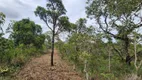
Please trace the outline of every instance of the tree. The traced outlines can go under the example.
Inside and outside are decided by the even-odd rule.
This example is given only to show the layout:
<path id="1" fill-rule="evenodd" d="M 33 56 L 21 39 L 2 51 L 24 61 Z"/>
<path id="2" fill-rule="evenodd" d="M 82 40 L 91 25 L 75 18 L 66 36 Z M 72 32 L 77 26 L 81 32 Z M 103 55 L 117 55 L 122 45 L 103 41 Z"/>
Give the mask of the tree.
<path id="1" fill-rule="evenodd" d="M 134 44 L 134 57 L 135 55 L 134 65 L 136 69 L 136 75 L 138 75 L 138 71 L 140 68 L 142 64 L 142 60 L 141 59 L 139 65 L 138 63 L 137 59 L 138 61 L 137 50 L 137 45 L 140 41 L 135 37 L 139 35 L 135 32 L 134 33 L 134 40 L 135 40 L 133 44 Z"/>
<path id="2" fill-rule="evenodd" d="M 3 34 L 3 30 L 1 26 L 3 25 L 5 21 L 5 16 L 6 18 L 5 13 L 4 15 L 1 11 L 0 14 L 0 29 L 2 32 Z"/>
<path id="3" fill-rule="evenodd" d="M 6 30 L 10 31 L 11 29 L 11 36 L 14 41 L 15 46 L 17 46 L 21 44 L 28 45 L 32 44 L 38 48 L 42 48 L 41 47 L 44 42 L 45 38 L 45 36 L 40 33 L 42 33 L 42 29 L 40 25 L 35 24 L 34 22 L 29 20 L 30 19 L 22 19 L 22 20 L 12 23 L 12 25 L 8 27 L 8 29 Z"/>
<path id="4" fill-rule="evenodd" d="M 6 50 L 7 50 L 9 46 L 8 45 L 8 40 L 3 37 L 2 38 L 3 33 L 2 25 L 3 25 L 5 21 L 5 16 L 6 18 L 5 13 L 4 15 L 1 11 L 0 14 L 0 29 L 2 32 L 0 32 L 0 62 L 2 62 L 3 56 L 4 54 L 5 56 Z"/>
<path id="5" fill-rule="evenodd" d="M 141 27 L 142 25 L 142 21 L 141 23 L 142 18 L 140 14 L 141 14 L 140 12 L 142 9 L 142 1 L 140 0 L 134 0 L 136 1 L 128 0 L 88 0 L 87 4 L 89 5 L 86 8 L 86 12 L 89 18 L 90 17 L 91 19 L 95 19 L 96 21 L 99 25 L 100 29 L 104 32 L 108 34 L 116 39 L 122 40 L 124 43 L 123 54 L 126 54 L 126 63 L 130 64 L 130 54 L 128 50 L 129 48 L 130 42 L 132 41 L 130 37 L 129 37 L 133 31 L 134 30 Z M 115 35 L 112 31 L 115 31 L 116 33 Z"/>
<path id="6" fill-rule="evenodd" d="M 54 41 L 55 35 L 56 35 L 61 31 L 63 31 L 60 29 L 66 29 L 62 27 L 67 27 L 62 25 L 66 24 L 64 25 L 66 25 L 68 21 L 68 18 L 66 16 L 62 16 L 66 14 L 66 9 L 65 9 L 63 4 L 62 1 L 63 0 L 47 0 L 46 10 L 44 7 L 38 6 L 35 11 L 35 15 L 40 17 L 41 20 L 44 21 L 47 26 L 52 32 L 52 45 L 51 60 L 51 66 L 55 65 L 53 63 L 54 48 L 54 43 L 55 39 Z"/>
<path id="7" fill-rule="evenodd" d="M 77 20 L 75 24 L 74 23 L 70 23 L 70 28 L 69 28 L 71 33 L 74 34 L 72 33 L 77 33 L 77 34 L 81 33 L 82 34 L 86 34 L 87 32 L 88 36 L 90 33 L 92 36 L 94 32 L 95 34 L 95 28 L 92 26 L 87 27 L 86 25 L 87 21 L 85 18 L 81 18 Z"/>
<path id="8" fill-rule="evenodd" d="M 76 25 L 76 33 L 84 33 L 85 32 L 87 28 L 86 27 L 87 20 L 84 18 L 80 18 L 76 23 L 77 27 Z"/>

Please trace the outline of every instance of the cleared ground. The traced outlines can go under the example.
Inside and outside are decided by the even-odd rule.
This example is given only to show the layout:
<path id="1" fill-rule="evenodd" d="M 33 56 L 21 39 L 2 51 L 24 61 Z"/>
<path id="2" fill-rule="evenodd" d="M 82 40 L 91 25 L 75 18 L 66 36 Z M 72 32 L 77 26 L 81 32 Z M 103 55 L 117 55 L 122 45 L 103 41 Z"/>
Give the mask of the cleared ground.
<path id="1" fill-rule="evenodd" d="M 79 74 L 72 69 L 72 66 L 70 66 L 66 63 L 64 62 L 66 61 L 61 60 L 60 56 L 58 54 L 57 50 L 55 50 L 54 59 L 54 67 L 51 67 L 50 64 L 50 54 L 46 54 L 38 58 L 34 58 L 23 67 L 17 75 L 18 80 L 83 80 Z"/>

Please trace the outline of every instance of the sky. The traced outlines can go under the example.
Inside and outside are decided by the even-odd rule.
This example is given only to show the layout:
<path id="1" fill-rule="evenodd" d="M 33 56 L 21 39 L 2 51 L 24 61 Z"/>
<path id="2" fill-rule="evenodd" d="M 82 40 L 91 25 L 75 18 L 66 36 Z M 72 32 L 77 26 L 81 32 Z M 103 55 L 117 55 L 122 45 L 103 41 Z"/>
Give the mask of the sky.
<path id="1" fill-rule="evenodd" d="M 44 22 L 39 19 L 40 18 L 35 16 L 34 12 L 37 6 L 40 6 L 45 7 L 47 2 L 45 1 L 47 0 L 0 0 L 0 12 L 3 12 L 6 16 L 5 25 L 4 23 L 3 29 L 5 30 L 8 26 L 8 25 L 10 22 L 10 20 L 14 20 L 18 21 L 24 18 L 31 18 L 29 19 L 33 21 L 37 24 L 41 25 L 43 29 L 43 32 L 45 32 L 49 30 L 44 23 Z M 65 14 L 69 17 L 70 21 L 74 23 L 75 22 L 80 18 L 85 18 L 86 16 L 85 12 L 86 2 L 88 0 L 62 0 L 65 7 L 67 11 L 67 14 Z M 9 34 L 7 34 L 5 35 L 3 36 L 7 38 Z"/>

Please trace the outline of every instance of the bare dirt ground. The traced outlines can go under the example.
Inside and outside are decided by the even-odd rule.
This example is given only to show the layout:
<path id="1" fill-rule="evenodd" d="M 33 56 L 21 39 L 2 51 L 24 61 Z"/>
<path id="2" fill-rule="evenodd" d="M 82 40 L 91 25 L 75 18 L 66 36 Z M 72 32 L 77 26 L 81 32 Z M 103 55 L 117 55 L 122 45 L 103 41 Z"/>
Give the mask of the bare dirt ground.
<path id="1" fill-rule="evenodd" d="M 62 60 L 61 59 L 57 52 L 57 50 L 55 50 L 54 57 L 54 65 L 52 68 L 50 65 L 50 54 L 46 54 L 38 58 L 35 58 L 34 60 L 34 58 L 23 67 L 17 75 L 18 76 L 16 76 L 18 80 L 83 80 L 79 74 L 72 69 L 72 66 L 70 66 Z"/>

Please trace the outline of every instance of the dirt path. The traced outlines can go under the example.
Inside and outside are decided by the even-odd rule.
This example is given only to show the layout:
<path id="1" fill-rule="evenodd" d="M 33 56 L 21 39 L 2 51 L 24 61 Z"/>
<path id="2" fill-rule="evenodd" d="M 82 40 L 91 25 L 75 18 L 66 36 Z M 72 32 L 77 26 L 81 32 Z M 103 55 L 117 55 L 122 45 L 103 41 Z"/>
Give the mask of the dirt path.
<path id="1" fill-rule="evenodd" d="M 25 65 L 21 71 L 19 72 L 17 76 L 18 80 L 83 80 L 79 74 L 78 74 L 74 71 L 73 71 L 72 67 L 67 65 L 64 61 L 61 60 L 57 52 L 57 50 L 55 50 L 54 59 L 54 65 L 56 66 L 52 67 L 50 65 L 50 54 L 47 54 L 42 56 L 38 58 L 33 59 Z"/>

